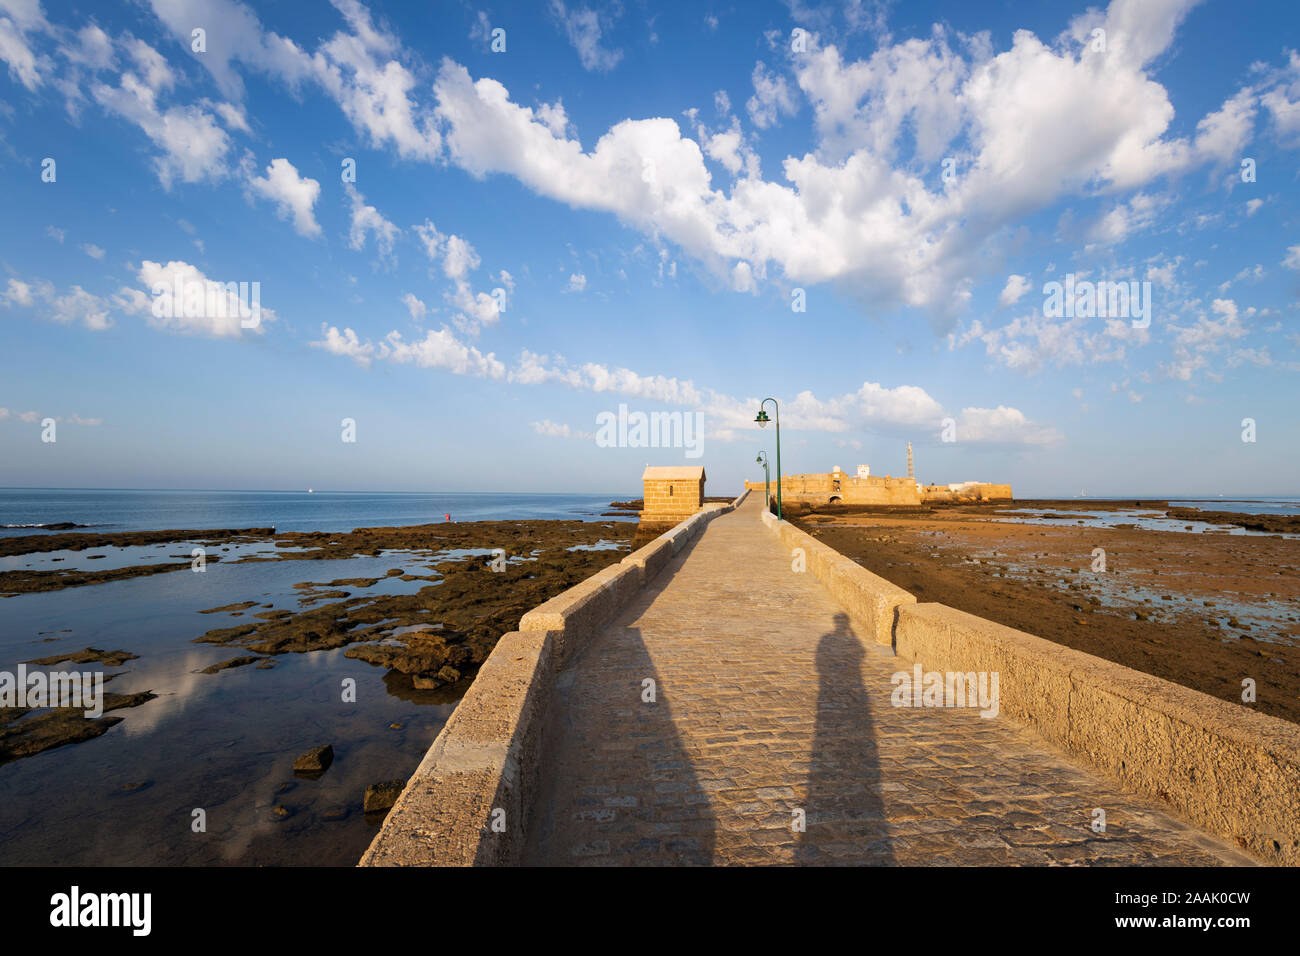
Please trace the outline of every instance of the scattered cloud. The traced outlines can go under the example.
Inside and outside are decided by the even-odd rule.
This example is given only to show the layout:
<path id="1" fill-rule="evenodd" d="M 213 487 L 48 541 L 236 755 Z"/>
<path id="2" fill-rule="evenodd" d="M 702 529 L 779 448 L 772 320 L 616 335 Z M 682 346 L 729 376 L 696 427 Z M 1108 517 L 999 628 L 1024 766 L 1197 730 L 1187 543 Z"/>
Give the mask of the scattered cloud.
<path id="1" fill-rule="evenodd" d="M 567 439 L 573 439 L 594 440 L 594 433 L 575 429 L 566 424 L 558 424 L 548 419 L 542 421 L 530 423 L 530 427 L 538 434 L 548 437 L 555 437 Z"/>
<path id="2" fill-rule="evenodd" d="M 588 7 L 566 7 L 562 0 L 552 0 L 550 8 L 578 55 L 584 69 L 590 72 L 608 72 L 616 67 L 623 55 L 621 50 L 605 48 L 601 44 L 604 30 L 609 26 L 608 14 L 600 13 Z"/>
<path id="3" fill-rule="evenodd" d="M 413 320 L 417 321 L 422 320 L 428 310 L 425 303 L 413 294 L 408 292 L 403 295 L 401 300 L 407 307 Z"/>
<path id="4" fill-rule="evenodd" d="M 116 86 L 100 82 L 91 87 L 92 96 L 104 109 L 136 125 L 162 151 L 154 160 L 155 172 L 164 188 L 169 190 L 176 181 L 191 183 L 220 180 L 229 174 L 230 137 L 218 123 L 213 113 L 198 105 L 161 107 L 158 97 L 174 85 L 174 76 L 159 53 L 143 41 L 135 40 L 128 45 L 137 73 L 127 69 L 121 73 Z"/>
<path id="5" fill-rule="evenodd" d="M 352 183 L 347 183 L 344 188 L 351 205 L 351 222 L 349 234 L 349 245 L 355 250 L 362 250 L 365 246 L 368 236 L 373 237 L 381 259 L 391 259 L 394 243 L 401 230 L 393 223 L 385 218 L 374 206 L 366 204 L 363 196 Z"/>
<path id="6" fill-rule="evenodd" d="M 321 235 L 321 228 L 315 218 L 313 210 L 321 190 L 320 184 L 317 180 L 300 176 L 294 165 L 284 158 L 275 158 L 267 167 L 264 176 L 250 178 L 247 183 L 253 193 L 276 204 L 278 214 L 284 219 L 292 219 L 296 232 L 306 237 L 313 238 Z M 356 216 L 356 206 L 354 200 L 353 229 L 357 229 Z"/>
<path id="7" fill-rule="evenodd" d="M 60 324 L 71 324 L 78 323 L 93 331 L 104 331 L 113 325 L 110 315 L 112 304 L 103 298 L 86 290 L 80 285 L 75 285 L 61 294 L 52 283 L 38 279 L 26 282 L 11 277 L 4 292 L 0 296 L 0 303 L 7 307 L 15 306 L 35 309 L 40 316 Z"/>
<path id="8" fill-rule="evenodd" d="M 999 304 L 1004 307 L 1016 304 L 1030 288 L 1030 284 L 1026 277 L 1018 274 L 1011 274 L 1008 279 L 999 297 Z"/>
<path id="9" fill-rule="evenodd" d="M 756 63 L 752 76 L 755 93 L 746 103 L 746 109 L 753 124 L 763 130 L 777 124 L 781 116 L 793 115 L 797 110 L 797 104 L 784 76 L 770 71 L 761 61 Z"/>
<path id="10" fill-rule="evenodd" d="M 221 282 L 209 278 L 197 267 L 179 259 L 163 263 L 144 259 L 135 278 L 142 288 L 123 286 L 115 298 L 116 303 L 124 312 L 143 316 L 151 326 L 160 330 L 217 338 L 242 338 L 247 333 L 262 335 L 267 324 L 276 321 L 276 312 L 260 304 L 260 288 L 245 280 L 242 287 L 238 281 Z M 243 322 L 256 323 L 244 328 Z"/>
<path id="11" fill-rule="evenodd" d="M 25 423 L 43 423 L 47 418 L 52 420 L 57 424 L 69 424 L 90 427 L 96 427 L 103 424 L 103 418 L 88 418 L 75 414 L 68 416 L 48 416 L 32 410 L 24 411 L 12 410 L 6 407 L 0 407 L 0 422 L 12 418 Z"/>
<path id="12" fill-rule="evenodd" d="M 346 356 L 365 367 L 375 360 L 446 370 L 456 374 L 497 379 L 505 378 L 505 366 L 491 353 L 484 354 L 477 349 L 462 342 L 447 328 L 427 332 L 423 340 L 407 342 L 399 332 L 393 331 L 378 343 L 362 342 L 351 328 L 341 330 L 333 326 L 322 326 L 323 338 L 309 344 L 334 354 Z"/>

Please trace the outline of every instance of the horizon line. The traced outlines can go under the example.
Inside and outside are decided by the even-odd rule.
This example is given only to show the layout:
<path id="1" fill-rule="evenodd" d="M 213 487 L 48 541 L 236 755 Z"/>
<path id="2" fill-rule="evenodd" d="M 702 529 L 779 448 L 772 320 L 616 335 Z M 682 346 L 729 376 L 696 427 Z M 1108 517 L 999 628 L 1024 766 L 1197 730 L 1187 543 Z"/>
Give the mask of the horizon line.
<path id="1" fill-rule="evenodd" d="M 515 495 L 560 496 L 568 495 L 599 496 L 622 493 L 605 491 L 596 492 L 574 491 L 541 492 L 519 491 L 458 491 L 454 490 L 418 491 L 335 489 L 179 488 L 61 486 L 0 486 L 0 491 L 140 492 L 245 494 L 384 495 Z M 1043 500 L 1121 500 L 1129 498 L 1155 500 L 1251 501 L 1271 499 L 1300 500 L 1300 495 L 1270 494 L 1263 493 L 1250 495 L 1217 493 L 1171 495 L 1167 494 L 1127 493 L 1129 494 L 1063 495 L 1033 495 L 1008 499 L 1012 501 Z"/>

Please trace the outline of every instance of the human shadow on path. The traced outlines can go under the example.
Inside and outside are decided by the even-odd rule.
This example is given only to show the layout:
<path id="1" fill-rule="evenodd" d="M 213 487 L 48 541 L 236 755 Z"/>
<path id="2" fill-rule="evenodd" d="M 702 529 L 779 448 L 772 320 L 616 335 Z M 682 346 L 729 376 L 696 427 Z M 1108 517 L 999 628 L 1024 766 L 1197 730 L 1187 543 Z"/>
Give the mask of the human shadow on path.
<path id="1" fill-rule="evenodd" d="M 862 864 L 895 865 L 880 789 L 881 777 L 878 749 L 862 671 L 866 653 L 846 614 L 836 613 L 833 630 L 820 637 L 816 653 L 819 688 L 810 769 L 802 805 L 806 815 L 806 832 L 796 834 L 795 862 L 808 865 Z"/>

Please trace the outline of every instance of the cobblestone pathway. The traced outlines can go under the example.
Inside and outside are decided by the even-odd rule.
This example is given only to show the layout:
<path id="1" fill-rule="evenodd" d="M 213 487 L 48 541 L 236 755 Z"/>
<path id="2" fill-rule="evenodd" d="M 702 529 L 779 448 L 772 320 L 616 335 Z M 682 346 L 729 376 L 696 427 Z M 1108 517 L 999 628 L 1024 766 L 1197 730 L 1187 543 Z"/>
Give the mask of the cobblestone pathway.
<path id="1" fill-rule="evenodd" d="M 847 617 L 812 575 L 791 573 L 790 556 L 760 523 L 758 498 L 751 496 L 738 511 L 716 519 L 561 675 L 559 696 L 526 862 L 568 864 L 1251 864 L 1250 858 L 1136 796 L 1124 794 L 1033 734 L 999 718 L 985 719 L 972 709 L 909 709 L 890 706 L 891 674 L 911 667 L 888 649 L 859 642 Z M 1092 832 L 1093 808 L 1106 810 L 1106 832 Z M 655 681 L 656 702 L 642 702 L 644 679 Z M 796 810 L 804 811 L 806 832 L 795 830 Z"/>

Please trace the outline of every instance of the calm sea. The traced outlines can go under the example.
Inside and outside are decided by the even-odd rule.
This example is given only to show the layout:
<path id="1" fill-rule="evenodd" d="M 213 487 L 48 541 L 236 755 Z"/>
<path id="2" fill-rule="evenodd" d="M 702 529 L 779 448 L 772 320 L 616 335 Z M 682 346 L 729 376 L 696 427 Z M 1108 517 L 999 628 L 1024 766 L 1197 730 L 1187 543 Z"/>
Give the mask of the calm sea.
<path id="1" fill-rule="evenodd" d="M 61 489 L 0 489 L 0 536 L 33 533 L 33 526 L 73 522 L 108 532 L 140 530 L 273 527 L 278 531 L 349 531 L 358 527 L 399 526 L 443 521 L 448 513 L 453 521 L 565 519 L 597 520 L 613 500 L 639 497 L 639 493 L 593 495 L 557 494 L 207 491 Z"/>

